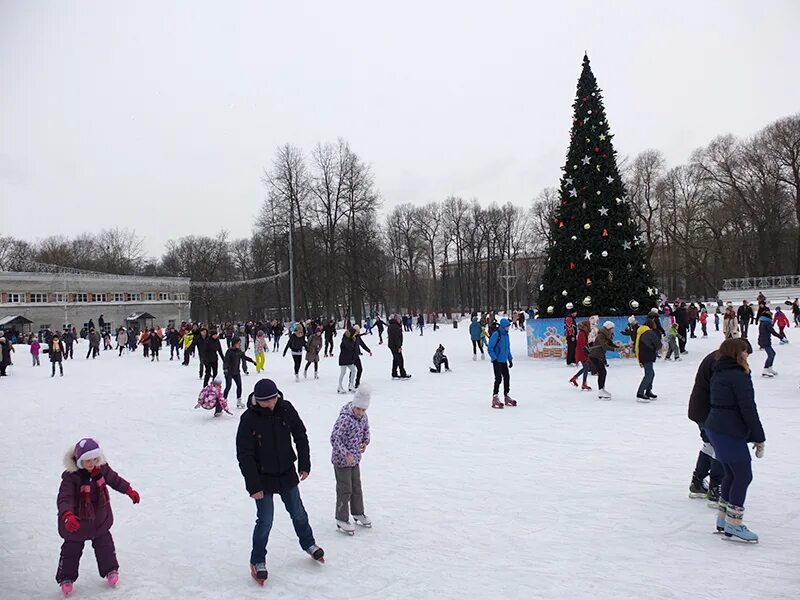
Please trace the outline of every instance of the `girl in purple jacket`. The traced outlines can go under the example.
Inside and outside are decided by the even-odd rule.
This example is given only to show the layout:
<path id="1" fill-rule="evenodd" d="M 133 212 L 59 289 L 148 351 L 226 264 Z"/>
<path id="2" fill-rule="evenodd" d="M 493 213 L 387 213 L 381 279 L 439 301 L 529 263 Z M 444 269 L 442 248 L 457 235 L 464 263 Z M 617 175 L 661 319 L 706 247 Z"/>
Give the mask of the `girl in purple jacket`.
<path id="1" fill-rule="evenodd" d="M 65 469 L 57 498 L 59 534 L 63 539 L 56 578 L 65 597 L 72 592 L 74 582 L 78 577 L 78 568 L 85 541 L 91 540 L 101 577 L 105 578 L 110 586 L 115 587 L 119 578 L 114 542 L 110 532 L 113 519 L 107 487 L 128 495 L 135 505 L 139 503 L 140 497 L 130 484 L 106 464 L 105 458 L 97 442 L 90 438 L 83 438 L 65 455 Z"/>
<path id="2" fill-rule="evenodd" d="M 348 521 L 351 513 L 355 522 L 365 527 L 371 527 L 371 521 L 364 513 L 363 499 L 360 474 L 360 460 L 370 441 L 369 421 L 366 412 L 370 403 L 371 390 L 367 384 L 362 384 L 357 390 L 352 401 L 343 406 L 331 433 L 332 459 L 336 480 L 336 519 L 337 531 L 354 536 L 355 526 Z"/>

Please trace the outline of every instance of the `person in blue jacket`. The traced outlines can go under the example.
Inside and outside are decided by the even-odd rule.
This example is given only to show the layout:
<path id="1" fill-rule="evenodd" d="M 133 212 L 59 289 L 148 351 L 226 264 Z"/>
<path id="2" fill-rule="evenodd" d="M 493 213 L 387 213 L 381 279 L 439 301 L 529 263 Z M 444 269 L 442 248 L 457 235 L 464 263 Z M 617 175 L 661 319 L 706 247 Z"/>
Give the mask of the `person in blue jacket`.
<path id="1" fill-rule="evenodd" d="M 710 412 L 704 424 L 704 429 L 712 444 L 716 459 L 722 464 L 724 472 L 720 493 L 716 526 L 717 531 L 730 538 L 734 537 L 744 542 L 757 542 L 759 537 L 742 523 L 746 493 L 752 478 L 751 458 L 747 443 L 753 443 L 757 459 L 763 457 L 765 444 L 765 434 L 758 414 L 749 366 L 747 361 L 748 349 L 746 339 L 732 338 L 724 341 L 720 347 L 712 371 L 710 394 Z"/>
<path id="2" fill-rule="evenodd" d="M 491 407 L 501 409 L 505 406 L 516 406 L 517 402 L 509 396 L 510 388 L 510 378 L 509 369 L 513 367 L 513 357 L 511 352 L 509 335 L 510 323 L 509 319 L 502 318 L 498 328 L 492 334 L 488 343 L 488 352 L 493 365 L 494 375 L 494 382 L 492 402 Z M 498 397 L 500 382 L 503 381 L 504 393 L 504 403 L 500 402 Z"/>
<path id="3" fill-rule="evenodd" d="M 758 319 L 758 346 L 766 351 L 767 356 L 762 373 L 762 377 L 773 377 L 778 374 L 772 367 L 776 353 L 772 347 L 771 336 L 781 338 L 780 334 L 775 331 L 773 327 L 772 315 L 768 308 L 764 308 Z"/>
<path id="4" fill-rule="evenodd" d="M 469 332 L 472 344 L 473 354 L 473 361 L 477 361 L 477 350 L 480 350 L 481 356 L 481 360 L 485 360 L 485 356 L 483 348 L 482 332 L 482 328 L 477 316 L 477 314 L 473 313 L 471 318 L 471 322 L 469 328 Z"/>

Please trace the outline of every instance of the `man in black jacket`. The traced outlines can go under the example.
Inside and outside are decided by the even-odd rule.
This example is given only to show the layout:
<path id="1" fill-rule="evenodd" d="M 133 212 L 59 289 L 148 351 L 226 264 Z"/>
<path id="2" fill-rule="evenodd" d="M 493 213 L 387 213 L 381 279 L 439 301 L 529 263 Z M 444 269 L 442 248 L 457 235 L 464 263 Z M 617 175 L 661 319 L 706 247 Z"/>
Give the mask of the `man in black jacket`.
<path id="1" fill-rule="evenodd" d="M 333 320 L 329 320 L 329 321 L 324 327 L 324 357 L 333 356 L 333 352 L 334 346 L 333 339 L 336 335 L 336 325 Z"/>
<path id="2" fill-rule="evenodd" d="M 206 340 L 200 356 L 201 360 L 201 364 L 205 364 L 205 372 L 204 387 L 208 385 L 209 381 L 216 377 L 218 372 L 218 357 L 224 360 L 224 356 L 221 349 L 221 344 L 219 340 L 219 333 L 214 329 L 210 338 Z"/>
<path id="3" fill-rule="evenodd" d="M 402 354 L 403 332 L 397 316 L 394 316 L 389 323 L 387 332 L 388 342 L 388 346 L 393 355 L 392 372 L 392 379 L 407 379 L 412 377 L 406 373 L 404 366 L 404 359 Z"/>
<path id="4" fill-rule="evenodd" d="M 240 338 L 234 338 L 231 348 L 227 350 L 223 359 L 223 372 L 225 379 L 224 397 L 226 401 L 233 382 L 236 383 L 237 408 L 245 408 L 241 401 L 242 393 L 242 385 L 240 369 L 248 361 L 255 365 L 255 361 L 248 357 L 241 349 L 241 342 Z"/>
<path id="5" fill-rule="evenodd" d="M 752 308 L 745 299 L 737 311 L 737 318 L 739 322 L 741 331 L 741 338 L 747 338 L 748 328 L 754 316 Z"/>
<path id="6" fill-rule="evenodd" d="M 678 326 L 679 338 L 678 337 L 680 353 L 682 354 L 686 354 L 686 341 L 689 324 L 689 317 L 685 302 L 680 302 L 679 307 L 676 309 L 674 314 L 676 322 Z"/>
<path id="7" fill-rule="evenodd" d="M 199 369 L 199 378 L 203 378 L 204 374 L 204 357 L 205 347 L 208 340 L 208 334 L 207 329 L 203 327 L 193 334 L 192 342 L 185 355 L 185 360 L 184 364 L 189 365 L 189 358 L 197 349 L 198 360 L 200 364 Z"/>
<path id="8" fill-rule="evenodd" d="M 285 400 L 273 381 L 269 379 L 263 379 L 256 383 L 254 391 L 248 398 L 248 408 L 242 415 L 236 438 L 237 458 L 248 494 L 256 501 L 257 515 L 250 560 L 252 576 L 262 582 L 267 578 L 266 559 L 266 548 L 274 516 L 273 494 L 279 494 L 292 520 L 301 548 L 316 560 L 324 562 L 324 551 L 316 545 L 312 530 L 300 496 L 298 483 L 307 478 L 311 470 L 309 444 L 304 424 L 292 404 Z M 297 459 L 299 466 L 299 477 L 294 464 Z M 297 451 L 296 455 L 292 444 L 292 440 Z"/>

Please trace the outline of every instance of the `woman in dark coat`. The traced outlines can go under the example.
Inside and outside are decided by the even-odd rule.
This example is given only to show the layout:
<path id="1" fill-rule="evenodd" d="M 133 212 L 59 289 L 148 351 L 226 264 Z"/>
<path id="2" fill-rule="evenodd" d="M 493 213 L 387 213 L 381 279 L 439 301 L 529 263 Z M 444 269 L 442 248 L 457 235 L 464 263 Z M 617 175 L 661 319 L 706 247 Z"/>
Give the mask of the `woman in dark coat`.
<path id="1" fill-rule="evenodd" d="M 747 360 L 748 350 L 746 341 L 739 338 L 724 340 L 719 350 L 717 359 L 712 368 L 710 396 L 710 412 L 703 427 L 713 446 L 716 459 L 722 464 L 724 471 L 717 518 L 717 530 L 727 536 L 748 542 L 757 542 L 759 537 L 742 523 L 746 493 L 752 479 L 751 458 L 747 443 L 753 443 L 758 458 L 763 457 L 765 436 L 756 406 L 750 370 Z"/>
<path id="2" fill-rule="evenodd" d="M 339 357 L 340 373 L 339 382 L 337 390 L 338 393 L 346 393 L 346 391 L 354 392 L 356 369 L 355 365 L 356 359 L 356 349 L 355 330 L 349 327 L 344 333 L 341 340 Z M 342 387 L 342 383 L 344 376 L 349 370 L 349 383 L 347 391 Z"/>
<path id="3" fill-rule="evenodd" d="M 605 390 L 606 375 L 605 356 L 607 351 L 618 351 L 618 343 L 613 342 L 614 330 L 614 324 L 610 321 L 606 321 L 598 331 L 597 335 L 593 344 L 590 349 L 589 356 L 594 371 L 598 376 L 598 398 L 605 400 L 612 400 L 612 395 Z"/>

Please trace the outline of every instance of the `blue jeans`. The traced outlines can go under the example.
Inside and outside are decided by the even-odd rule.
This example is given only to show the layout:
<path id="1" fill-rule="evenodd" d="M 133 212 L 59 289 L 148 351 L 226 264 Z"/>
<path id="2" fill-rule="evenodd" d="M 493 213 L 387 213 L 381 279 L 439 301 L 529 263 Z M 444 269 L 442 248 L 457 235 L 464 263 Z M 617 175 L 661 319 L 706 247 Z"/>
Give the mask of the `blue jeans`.
<path id="1" fill-rule="evenodd" d="M 641 396 L 652 392 L 652 386 L 655 375 L 653 362 L 643 362 L 644 375 L 638 389 L 637 394 Z"/>
<path id="2" fill-rule="evenodd" d="M 771 345 L 764 348 L 767 355 L 767 358 L 765 363 L 764 368 L 771 368 L 773 364 L 776 353 Z"/>
<path id="3" fill-rule="evenodd" d="M 273 521 L 274 510 L 273 495 L 266 492 L 262 500 L 256 500 L 257 514 L 256 524 L 253 533 L 253 545 L 250 560 L 251 564 L 265 562 L 267 551 L 266 549 Z M 315 544 L 313 533 L 300 496 L 299 487 L 295 485 L 292 489 L 280 492 L 280 496 L 292 520 L 301 548 L 305 550 Z"/>

